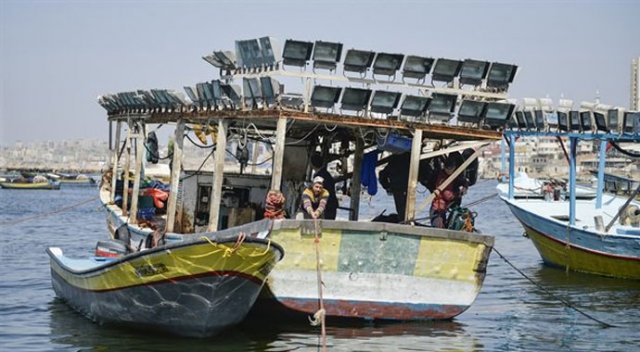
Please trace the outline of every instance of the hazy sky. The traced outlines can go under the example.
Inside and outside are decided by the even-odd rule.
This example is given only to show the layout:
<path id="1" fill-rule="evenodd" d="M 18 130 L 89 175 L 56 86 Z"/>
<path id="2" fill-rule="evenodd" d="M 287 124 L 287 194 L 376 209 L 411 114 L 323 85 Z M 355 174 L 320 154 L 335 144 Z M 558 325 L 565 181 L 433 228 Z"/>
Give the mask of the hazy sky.
<path id="1" fill-rule="evenodd" d="M 235 40 L 271 36 L 281 39 L 340 41 L 348 48 L 463 59 L 472 58 L 518 64 L 520 70 L 510 90 L 510 98 L 550 96 L 555 101 L 562 95 L 576 101 L 593 100 L 598 89 L 603 103 L 629 107 L 630 65 L 632 58 L 640 56 L 640 1 L 406 1 L 308 1 L 50 1 L 0 0 L 0 144 L 9 145 L 18 140 L 29 141 L 86 138 L 107 140 L 106 112 L 97 104 L 96 97 L 101 94 L 135 89 L 168 88 L 182 90 L 182 86 L 216 78 L 216 70 L 200 58 L 214 50 L 233 49 Z"/>

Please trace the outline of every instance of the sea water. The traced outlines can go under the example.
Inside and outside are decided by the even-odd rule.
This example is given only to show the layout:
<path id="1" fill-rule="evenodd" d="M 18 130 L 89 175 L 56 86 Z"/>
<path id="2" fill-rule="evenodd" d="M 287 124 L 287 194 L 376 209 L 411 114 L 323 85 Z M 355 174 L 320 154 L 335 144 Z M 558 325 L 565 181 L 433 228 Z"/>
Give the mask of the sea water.
<path id="1" fill-rule="evenodd" d="M 535 286 L 495 254 L 491 255 L 483 288 L 471 308 L 450 321 L 382 323 L 368 321 L 358 322 L 337 322 L 327 319 L 327 346 L 330 351 L 640 351 L 640 282 L 591 276 L 545 266 L 530 240 L 522 236 L 523 229 L 499 198 L 494 197 L 472 208 L 477 214 L 476 226 L 484 233 L 495 235 L 495 248 L 526 275 L 545 289 Z M 96 350 L 104 351 L 319 351 L 320 329 L 309 325 L 308 320 L 292 321 L 271 317 L 267 320 L 250 320 L 218 336 L 206 339 L 189 339 L 96 324 L 74 311 L 56 297 L 51 286 L 49 259 L 44 250 L 50 246 L 59 246 L 70 256 L 87 256 L 93 252 L 96 241 L 107 237 L 105 214 L 97 198 L 98 192 L 94 187 L 65 188 L 58 191 L 0 190 L 0 351 Z M 370 219 L 382 211 L 393 212 L 393 200 L 381 190 L 374 197 L 362 196 L 361 219 Z M 470 203 L 495 193 L 496 181 L 480 181 L 465 197 L 463 203 Z M 595 318 L 616 327 L 604 328 L 558 300 L 565 300 Z M 86 203 L 69 210 L 50 213 L 86 201 Z M 418 204 L 429 194 L 420 189 Z"/>

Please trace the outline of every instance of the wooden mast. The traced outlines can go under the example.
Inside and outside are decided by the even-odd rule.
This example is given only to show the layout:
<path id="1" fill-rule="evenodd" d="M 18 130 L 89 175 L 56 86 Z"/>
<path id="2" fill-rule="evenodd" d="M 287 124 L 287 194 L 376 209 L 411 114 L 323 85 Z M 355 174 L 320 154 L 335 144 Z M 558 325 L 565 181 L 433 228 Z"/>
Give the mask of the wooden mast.
<path id="1" fill-rule="evenodd" d="M 167 202 L 167 215 L 166 232 L 173 232 L 175 223 L 176 213 L 176 209 L 179 186 L 181 170 L 182 154 L 183 150 L 184 130 L 185 125 L 184 121 L 181 117 L 178 121 L 175 131 L 174 144 L 171 168 L 170 189 L 169 198 Z"/>
<path id="2" fill-rule="evenodd" d="M 143 158 L 144 145 L 143 126 L 136 126 L 137 130 L 134 137 L 136 141 L 135 145 L 136 149 L 135 169 L 134 174 L 134 185 L 132 194 L 131 211 L 130 218 L 133 220 L 130 222 L 135 224 L 139 221 L 137 216 L 139 196 Z"/>
<path id="3" fill-rule="evenodd" d="M 285 142 L 287 121 L 287 117 L 279 117 L 277 123 L 276 136 L 276 140 L 274 148 L 274 154 L 272 162 L 272 170 L 271 189 L 281 191 L 282 173 L 283 160 L 284 156 Z"/>
<path id="4" fill-rule="evenodd" d="M 422 136 L 423 134 L 421 129 L 416 129 L 413 136 L 409 170 L 406 202 L 405 209 L 405 218 L 403 219 L 406 223 L 415 218 L 416 191 L 419 167 L 420 157 L 422 149 Z"/>
<path id="5" fill-rule="evenodd" d="M 117 174 L 119 159 L 119 154 L 121 134 L 121 121 L 118 120 L 116 123 L 116 130 L 115 143 L 113 153 L 113 159 L 111 184 L 110 201 L 113 202 L 115 201 L 115 195 L 117 183 Z"/>
<path id="6" fill-rule="evenodd" d="M 224 168 L 227 138 L 227 130 L 228 122 L 223 119 L 219 119 L 218 124 L 218 131 L 216 143 L 215 159 L 212 188 L 209 202 L 210 202 L 209 220 L 208 231 L 212 232 L 218 230 L 218 222 L 222 191 L 222 186 L 224 175 Z"/>

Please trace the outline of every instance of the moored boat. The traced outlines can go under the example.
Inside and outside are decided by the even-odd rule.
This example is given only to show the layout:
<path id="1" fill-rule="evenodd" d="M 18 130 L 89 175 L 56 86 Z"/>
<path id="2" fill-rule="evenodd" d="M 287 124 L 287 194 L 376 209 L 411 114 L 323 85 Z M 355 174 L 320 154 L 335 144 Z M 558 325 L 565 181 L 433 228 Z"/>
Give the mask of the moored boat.
<path id="1" fill-rule="evenodd" d="M 249 311 L 257 297 L 269 272 L 284 255 L 281 247 L 267 239 L 251 238 L 238 233 L 222 237 L 204 237 L 119 256 L 118 246 L 99 243 L 95 251 L 98 256 L 80 259 L 67 257 L 60 248 L 52 247 L 47 249 L 50 258 L 53 289 L 56 294 L 76 310 L 96 322 L 130 326 L 135 328 L 166 332 L 183 336 L 203 337 L 215 335 L 223 329 L 239 323 Z M 123 248 L 125 243 L 115 242 Z"/>
<path id="2" fill-rule="evenodd" d="M 60 190 L 60 183 L 52 180 L 48 180 L 44 177 L 39 179 L 33 179 L 29 180 L 25 179 L 15 179 L 8 181 L 4 182 L 0 182 L 0 188 L 22 190 Z"/>
<path id="3" fill-rule="evenodd" d="M 439 163 L 438 157 L 456 154 L 463 160 L 456 171 L 438 185 L 439 194 L 477 158 L 481 148 L 502 137 L 498 129 L 505 124 L 515 105 L 506 102 L 506 91 L 518 67 L 495 62 L 493 69 L 497 81 L 476 78 L 463 84 L 484 85 L 483 89 L 469 89 L 458 84 L 441 88 L 425 83 L 424 77 L 430 73 L 433 60 L 411 56 L 413 64 L 408 64 L 407 75 L 413 82 L 387 80 L 365 78 L 366 67 L 359 77 L 343 75 L 286 71 L 281 66 L 290 64 L 273 45 L 271 37 L 236 42 L 237 55 L 245 59 L 235 67 L 235 54 L 221 51 L 204 59 L 220 69 L 220 78 L 185 88 L 187 95 L 164 89 L 142 90 L 103 95 L 97 100 L 107 111 L 109 123 L 116 124 L 110 169 L 103 179 L 100 196 L 108 212 L 107 226 L 114 235 L 120 226 L 127 226 L 131 234 L 131 245 L 144 247 L 145 239 L 160 229 L 171 244 L 199 236 L 211 236 L 248 225 L 247 236 L 253 236 L 270 227 L 269 238 L 282 245 L 288 256 L 274 269 L 255 310 L 283 307 L 290 312 L 352 318 L 404 320 L 449 319 L 468 309 L 481 290 L 494 237 L 474 233 L 470 216 L 467 230 L 448 230 L 425 227 L 415 221 L 436 195 L 425 197 L 419 209 L 416 188 L 425 161 Z M 293 220 L 294 215 L 301 207 L 301 192 L 313 177 L 311 157 L 317 153 L 326 162 L 340 161 L 340 180 L 350 185 L 348 215 L 340 214 L 337 220 Z M 377 187 L 376 168 L 387 164 L 394 153 L 406 155 L 406 204 L 396 225 L 358 219 L 364 172 L 368 172 L 368 192 Z M 170 184 L 155 192 L 145 185 L 145 161 L 164 159 L 158 154 L 156 129 L 169 125 L 176 126 L 171 150 L 161 153 L 171 160 Z M 183 160 L 186 139 L 200 150 L 211 149 L 197 169 L 184 167 Z M 287 92 L 275 77 L 297 77 L 306 82 L 303 94 Z M 283 200 L 274 220 L 267 204 L 268 192 L 281 193 Z M 457 76 L 463 61 L 442 60 L 443 69 Z M 336 81 L 345 87 L 313 86 L 314 80 Z M 402 65 L 404 54 L 379 57 L 396 62 L 391 67 Z M 480 62 L 479 70 L 488 74 L 489 62 Z M 315 45 L 307 42 L 287 41 L 288 45 Z M 252 50 L 264 48 L 257 60 Z M 224 161 L 229 154 L 234 160 L 231 166 Z M 208 158 L 213 157 L 213 165 L 205 167 Z M 330 48 L 339 58 L 341 49 Z M 352 88 L 364 83 L 368 89 Z M 232 83 L 241 79 L 243 88 Z M 465 158 L 459 153 L 471 149 Z M 267 170 L 257 168 L 267 162 Z M 335 109 L 341 96 L 340 110 Z M 345 63 L 343 72 L 351 68 Z"/>
<path id="4" fill-rule="evenodd" d="M 582 124 L 578 123 L 568 131 L 565 127 L 556 131 L 506 131 L 505 135 L 512 147 L 509 152 L 509 172 L 510 178 L 508 187 L 501 186 L 501 197 L 513 214 L 522 224 L 526 234 L 532 241 L 545 263 L 571 270 L 594 274 L 627 279 L 640 279 L 640 203 L 633 200 L 640 190 L 639 185 L 632 194 L 623 196 L 605 192 L 605 170 L 607 143 L 640 142 L 640 132 L 632 126 L 640 126 L 640 114 L 625 113 L 624 123 L 619 124 L 617 109 L 603 111 L 586 109 L 579 114 L 583 117 Z M 515 143 L 518 136 L 536 137 L 541 136 L 565 137 L 570 141 L 570 147 L 567 157 L 569 164 L 569 179 L 566 197 L 559 198 L 550 196 L 543 199 L 516 197 L 515 160 Z M 600 145 L 596 192 L 596 197 L 591 199 L 579 198 L 579 191 L 576 185 L 576 160 L 579 141 L 599 141 Z M 566 112 L 558 111 L 558 117 L 566 117 Z M 604 119 L 605 113 L 609 116 L 608 120 Z"/>

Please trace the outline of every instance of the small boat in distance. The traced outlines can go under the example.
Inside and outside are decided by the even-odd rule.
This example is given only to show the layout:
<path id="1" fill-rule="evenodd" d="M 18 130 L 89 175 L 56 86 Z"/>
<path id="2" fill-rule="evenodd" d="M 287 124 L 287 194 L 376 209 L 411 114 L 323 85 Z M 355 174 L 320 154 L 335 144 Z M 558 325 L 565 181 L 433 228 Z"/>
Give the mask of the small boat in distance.
<path id="1" fill-rule="evenodd" d="M 240 322 L 250 310 L 272 268 L 283 256 L 282 248 L 269 240 L 247 237 L 238 232 L 234 235 L 222 237 L 200 238 L 123 255 L 127 246 L 120 241 L 99 242 L 96 248 L 96 256 L 79 259 L 67 257 L 59 247 L 47 248 L 50 260 L 53 289 L 59 297 L 76 310 L 96 322 L 130 326 L 139 329 L 152 329 L 182 336 L 205 337 L 214 335 L 224 329 Z"/>
<path id="2" fill-rule="evenodd" d="M 60 183 L 66 185 L 76 185 L 80 186 L 89 185 L 96 185 L 96 181 L 92 177 L 82 174 L 74 174 L 52 173 L 48 173 L 47 177 Z"/>
<path id="3" fill-rule="evenodd" d="M 0 188 L 10 189 L 29 190 L 60 190 L 60 183 L 56 181 L 52 180 L 40 175 L 32 177 L 28 178 L 21 177 L 10 180 L 4 182 L 0 182 Z"/>

